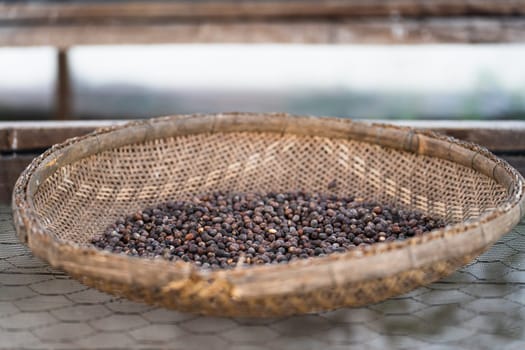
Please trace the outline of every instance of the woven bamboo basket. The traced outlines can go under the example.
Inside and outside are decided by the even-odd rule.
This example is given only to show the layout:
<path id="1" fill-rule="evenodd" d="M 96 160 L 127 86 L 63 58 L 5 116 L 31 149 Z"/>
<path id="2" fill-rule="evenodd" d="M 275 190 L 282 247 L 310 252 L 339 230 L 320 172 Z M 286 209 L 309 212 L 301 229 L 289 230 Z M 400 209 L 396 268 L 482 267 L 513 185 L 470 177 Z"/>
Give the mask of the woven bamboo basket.
<path id="1" fill-rule="evenodd" d="M 300 117 L 278 114 L 229 114 L 164 117 L 100 130 L 53 147 L 31 163 L 18 180 L 13 195 L 14 221 L 20 239 L 28 244 L 34 254 L 90 286 L 135 300 L 185 311 L 211 315 L 264 317 L 306 313 L 377 302 L 439 279 L 472 260 L 518 223 L 524 211 L 523 178 L 516 170 L 481 147 L 428 132 L 385 125 L 372 125 L 333 118 Z M 189 263 L 137 258 L 100 251 L 89 246 L 90 238 L 99 234 L 119 217 L 170 199 L 188 199 L 195 195 L 216 190 L 231 191 L 281 191 L 294 189 L 356 196 L 441 217 L 448 223 L 445 228 L 403 241 L 378 244 L 338 254 L 293 261 L 288 264 L 252 266 L 218 271 L 202 270 Z M 336 188 L 326 186 L 335 179 L 339 180 Z"/>

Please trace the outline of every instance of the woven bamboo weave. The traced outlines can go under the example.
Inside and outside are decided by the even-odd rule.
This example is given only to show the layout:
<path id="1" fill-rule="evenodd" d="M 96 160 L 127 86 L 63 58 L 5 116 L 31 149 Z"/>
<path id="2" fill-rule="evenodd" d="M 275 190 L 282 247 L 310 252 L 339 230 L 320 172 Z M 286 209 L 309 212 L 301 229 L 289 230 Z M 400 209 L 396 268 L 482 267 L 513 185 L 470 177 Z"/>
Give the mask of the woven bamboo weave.
<path id="1" fill-rule="evenodd" d="M 428 132 L 383 125 L 371 125 L 333 118 L 302 117 L 276 114 L 229 114 L 163 117 L 103 130 L 57 145 L 32 162 L 18 180 L 13 196 L 15 224 L 19 236 L 37 255 L 91 286 L 136 300 L 196 313 L 227 316 L 273 316 L 303 313 L 373 303 L 410 290 L 445 276 L 478 255 L 519 222 L 524 210 L 523 179 L 517 171 L 481 147 Z M 193 195 L 216 191 L 275 191 L 300 190 L 357 196 L 442 217 L 448 224 L 446 228 L 400 242 L 380 244 L 343 253 L 291 262 L 285 265 L 239 266 L 232 270 L 213 271 L 201 270 L 189 263 L 136 258 L 95 250 L 87 243 L 119 217 L 168 200 L 190 199 Z"/>

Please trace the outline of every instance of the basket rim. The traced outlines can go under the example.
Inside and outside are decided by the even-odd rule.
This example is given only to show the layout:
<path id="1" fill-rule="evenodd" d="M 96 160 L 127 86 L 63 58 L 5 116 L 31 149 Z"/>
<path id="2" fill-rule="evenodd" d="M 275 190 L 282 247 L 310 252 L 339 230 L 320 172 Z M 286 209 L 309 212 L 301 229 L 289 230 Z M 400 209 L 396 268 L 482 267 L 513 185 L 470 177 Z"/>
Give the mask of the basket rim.
<path id="1" fill-rule="evenodd" d="M 348 119 L 328 117 L 299 116 L 280 113 L 224 113 L 220 114 L 198 114 L 167 116 L 133 122 L 100 129 L 83 136 L 72 138 L 52 147 L 32 161 L 19 177 L 13 190 L 12 205 L 16 230 L 21 240 L 27 243 L 35 253 L 57 267 L 70 268 L 67 262 L 60 259 L 72 253 L 85 258 L 92 257 L 102 262 L 98 267 L 108 264 L 110 270 L 122 264 L 126 266 L 140 264 L 146 267 L 167 269 L 167 275 L 158 277 L 168 289 L 179 285 L 166 284 L 169 280 L 210 278 L 226 280 L 231 290 L 239 281 L 251 283 L 250 275 L 268 275 L 267 281 L 278 274 L 303 271 L 314 266 L 327 269 L 348 261 L 407 250 L 410 256 L 418 253 L 412 252 L 414 247 L 432 244 L 437 248 L 442 239 L 453 239 L 463 232 L 474 232 L 483 236 L 482 241 L 486 244 L 493 240 L 485 227 L 489 225 L 494 229 L 494 224 L 503 221 L 504 227 L 498 229 L 497 238 L 518 223 L 525 210 L 525 182 L 522 175 L 505 161 L 497 157 L 484 147 L 430 131 L 386 124 L 359 122 Z M 260 130 L 284 133 L 302 133 L 306 131 L 292 128 L 297 125 L 304 129 L 306 124 L 316 127 L 322 125 L 344 137 L 377 144 L 389 142 L 388 137 L 403 137 L 403 142 L 386 146 L 414 153 L 445 157 L 467 152 L 470 156 L 470 167 L 475 170 L 478 163 L 484 165 L 482 161 L 492 164 L 492 174 L 487 174 L 499 183 L 503 178 L 507 183 L 508 197 L 504 204 L 477 218 L 447 226 L 424 235 L 405 240 L 373 245 L 323 257 L 293 261 L 286 264 L 253 266 L 223 270 L 203 270 L 188 262 L 173 262 L 118 255 L 57 238 L 46 231 L 34 206 L 31 191 L 37 191 L 40 183 L 62 165 L 60 156 L 66 154 L 69 149 L 82 147 L 89 141 L 103 145 L 102 137 L 124 131 L 142 129 L 144 138 L 159 136 L 156 128 L 177 122 L 181 128 L 189 125 L 192 133 L 214 133 L 256 124 Z M 447 154 L 433 155 L 434 150 L 424 145 L 429 142 L 445 143 L 448 147 Z M 418 268 L 418 261 L 411 261 L 411 267 Z M 89 274 L 98 272 L 85 270 Z M 191 129 L 199 125 L 201 129 Z"/>

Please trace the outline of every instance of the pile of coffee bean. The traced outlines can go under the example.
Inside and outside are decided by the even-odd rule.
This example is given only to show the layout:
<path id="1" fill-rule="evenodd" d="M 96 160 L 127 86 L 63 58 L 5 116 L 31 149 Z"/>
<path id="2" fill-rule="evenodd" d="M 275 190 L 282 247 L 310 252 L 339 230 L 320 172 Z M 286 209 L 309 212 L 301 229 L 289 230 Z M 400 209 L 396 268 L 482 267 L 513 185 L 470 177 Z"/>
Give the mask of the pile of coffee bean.
<path id="1" fill-rule="evenodd" d="M 275 193 L 228 193 L 216 192 L 195 197 L 188 201 L 172 201 L 140 211 L 120 219 L 108 227 L 103 235 L 93 238 L 92 244 L 101 249 L 116 253 L 153 258 L 161 257 L 170 260 L 180 260 L 194 263 L 204 268 L 226 268 L 244 264 L 260 264 L 283 263 L 293 260 L 326 255 L 376 243 L 400 240 L 419 235 L 445 225 L 441 219 L 424 215 L 418 212 L 402 210 L 357 198 L 299 192 Z"/>

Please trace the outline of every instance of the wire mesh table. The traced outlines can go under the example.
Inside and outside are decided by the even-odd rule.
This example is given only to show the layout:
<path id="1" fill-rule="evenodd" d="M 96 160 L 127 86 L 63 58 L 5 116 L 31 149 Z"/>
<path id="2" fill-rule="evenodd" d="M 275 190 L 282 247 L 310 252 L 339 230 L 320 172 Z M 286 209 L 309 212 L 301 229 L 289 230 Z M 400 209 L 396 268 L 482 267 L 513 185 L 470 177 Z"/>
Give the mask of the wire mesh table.
<path id="1" fill-rule="evenodd" d="M 276 319 L 243 319 L 202 317 L 136 303 L 109 295 L 87 287 L 52 268 L 35 257 L 18 240 L 13 229 L 10 205 L 0 204 L 0 349 L 66 349 L 75 348 L 146 349 L 320 349 L 347 349 L 353 346 L 362 349 L 382 349 L 387 348 L 420 349 L 472 348 L 479 349 L 525 349 L 525 220 L 478 259 L 447 278 L 394 299 L 366 307 Z"/>

